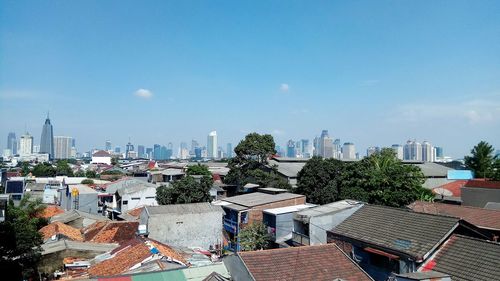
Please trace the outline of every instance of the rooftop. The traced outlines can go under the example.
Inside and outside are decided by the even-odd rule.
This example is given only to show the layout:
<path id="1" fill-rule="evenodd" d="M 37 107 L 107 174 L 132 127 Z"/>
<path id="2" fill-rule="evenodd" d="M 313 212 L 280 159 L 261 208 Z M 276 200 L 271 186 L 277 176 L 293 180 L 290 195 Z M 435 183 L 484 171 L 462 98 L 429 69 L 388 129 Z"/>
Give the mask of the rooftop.
<path id="1" fill-rule="evenodd" d="M 426 202 L 421 201 L 417 201 L 407 206 L 411 209 L 416 212 L 431 214 L 451 216 L 463 219 L 476 226 L 489 229 L 500 230 L 500 210 L 490 210 L 481 208 L 465 206 Z"/>
<path id="2" fill-rule="evenodd" d="M 328 215 L 351 208 L 356 207 L 362 206 L 364 203 L 352 200 L 344 200 L 322 205 L 318 206 L 300 211 L 295 214 L 295 218 L 298 219 L 309 220 L 310 217 L 315 217 L 319 216 Z"/>
<path id="3" fill-rule="evenodd" d="M 268 209 L 263 210 L 264 213 L 267 213 L 276 215 L 288 213 L 297 212 L 301 210 L 311 208 L 316 206 L 317 205 L 309 204 L 300 204 L 302 205 L 297 205 L 282 207 L 278 208 Z"/>
<path id="4" fill-rule="evenodd" d="M 272 167 L 272 166 L 276 165 L 277 167 L 277 171 L 281 174 L 287 177 L 290 177 L 295 178 L 305 165 L 307 159 L 294 158 L 293 160 L 286 159 L 280 158 L 274 158 L 268 161 L 268 166 Z M 299 160 L 294 160 L 297 159 Z"/>
<path id="5" fill-rule="evenodd" d="M 494 181 L 476 180 L 469 180 L 465 185 L 465 187 L 481 188 L 490 189 L 500 189 L 500 181 Z"/>
<path id="6" fill-rule="evenodd" d="M 213 205 L 207 202 L 202 203 L 198 203 L 178 204 L 155 206 L 146 206 L 145 208 L 150 215 L 163 214 L 161 215 L 168 214 L 196 214 L 212 212 L 223 212 L 220 206 Z"/>
<path id="7" fill-rule="evenodd" d="M 110 220 L 106 217 L 101 215 L 97 215 L 73 209 L 74 210 L 67 211 L 63 213 L 55 215 L 49 221 L 54 222 L 59 221 L 63 223 L 67 223 L 76 220 L 80 218 L 84 218 L 92 220 L 101 221 L 103 221 Z"/>
<path id="8" fill-rule="evenodd" d="M 222 199 L 224 201 L 246 207 L 252 207 L 271 203 L 285 200 L 298 198 L 306 196 L 303 195 L 290 193 L 270 194 L 258 192 L 251 193 Z"/>
<path id="9" fill-rule="evenodd" d="M 136 192 L 147 188 L 155 188 L 156 190 L 156 185 L 146 182 L 146 181 L 133 178 L 123 178 L 121 179 L 110 183 L 105 185 L 105 189 L 107 193 L 109 193 L 113 194 L 118 191 L 120 195 L 125 194 Z"/>
<path id="10" fill-rule="evenodd" d="M 434 194 L 442 195 L 445 197 L 461 197 L 461 189 L 467 182 L 467 180 L 456 180 L 451 182 L 450 182 L 435 188 L 432 190 Z"/>
<path id="11" fill-rule="evenodd" d="M 102 150 L 100 150 L 96 152 L 91 156 L 94 157 L 111 157 L 111 154 L 106 151 Z"/>
<path id="12" fill-rule="evenodd" d="M 48 205 L 43 211 L 40 215 L 41 218 L 45 218 L 48 219 L 56 215 L 64 213 L 64 210 L 59 207 L 60 206 L 54 205 Z"/>
<path id="13" fill-rule="evenodd" d="M 277 280 L 285 281 L 290 280 L 319 280 L 331 281 L 337 279 L 348 281 L 353 281 L 372 280 L 362 269 L 334 244 L 328 244 L 324 245 L 296 247 L 238 253 L 239 257 L 243 260 L 244 264 L 256 281 Z"/>
<path id="14" fill-rule="evenodd" d="M 91 242 L 102 243 L 120 243 L 135 238 L 139 223 L 138 222 L 120 221 L 99 221 L 81 230 L 85 237 L 85 241 Z"/>
<path id="15" fill-rule="evenodd" d="M 43 239 L 46 240 L 50 239 L 52 236 L 57 235 L 62 235 L 72 240 L 79 241 L 83 241 L 83 237 L 79 229 L 63 224 L 65 223 L 57 222 L 53 222 L 42 228 L 38 231 L 43 235 Z"/>
<path id="16" fill-rule="evenodd" d="M 431 270 L 446 273 L 452 276 L 452 280 L 457 281 L 467 281 L 472 280 L 477 281 L 500 280 L 500 243 L 491 242 L 459 235 L 453 235 L 435 255 L 419 268 L 419 271 L 427 271 Z"/>
<path id="17" fill-rule="evenodd" d="M 430 252 L 458 226 L 460 219 L 446 216 L 441 216 L 415 212 L 409 210 L 370 205 L 365 205 L 329 232 L 336 237 L 342 238 L 342 237 L 386 250 L 401 254 L 417 260 L 422 260 Z"/>

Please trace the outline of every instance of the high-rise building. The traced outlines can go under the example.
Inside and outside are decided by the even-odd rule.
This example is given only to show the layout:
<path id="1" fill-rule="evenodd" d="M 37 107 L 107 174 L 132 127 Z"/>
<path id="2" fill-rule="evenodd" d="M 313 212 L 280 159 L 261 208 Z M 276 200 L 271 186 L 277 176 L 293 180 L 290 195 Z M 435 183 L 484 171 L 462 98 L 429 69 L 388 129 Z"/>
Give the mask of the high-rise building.
<path id="1" fill-rule="evenodd" d="M 10 132 L 8 133 L 7 142 L 7 149 L 9 149 L 12 156 L 17 154 L 17 140 L 16 136 L 14 132 Z"/>
<path id="2" fill-rule="evenodd" d="M 146 154 L 148 159 L 153 159 L 153 148 L 146 148 Z"/>
<path id="3" fill-rule="evenodd" d="M 71 142 L 71 146 L 72 148 L 76 148 L 76 139 L 74 138 L 72 138 Z"/>
<path id="4" fill-rule="evenodd" d="M 300 154 L 301 154 L 303 158 L 310 158 L 311 156 L 310 148 L 309 144 L 309 140 L 307 139 L 302 139 L 300 142 Z"/>
<path id="5" fill-rule="evenodd" d="M 287 143 L 287 151 L 286 156 L 292 158 L 296 157 L 295 150 L 295 142 L 293 140 L 289 140 Z"/>
<path id="6" fill-rule="evenodd" d="M 422 161 L 422 145 L 419 143 L 415 141 L 408 140 L 404 147 L 404 160 L 421 161 Z"/>
<path id="7" fill-rule="evenodd" d="M 39 153 L 40 149 L 40 145 L 33 145 L 33 153 Z"/>
<path id="8" fill-rule="evenodd" d="M 195 148 L 200 147 L 199 143 L 195 140 L 192 140 L 191 143 L 191 149 L 190 153 L 193 155 L 195 155 Z"/>
<path id="9" fill-rule="evenodd" d="M 394 151 L 396 155 L 397 159 L 401 160 L 405 159 L 404 158 L 403 146 L 399 144 L 394 144 L 391 146 Z"/>
<path id="10" fill-rule="evenodd" d="M 166 146 L 161 146 L 160 155 L 160 160 L 165 160 L 169 159 L 168 150 Z"/>
<path id="11" fill-rule="evenodd" d="M 54 144 L 53 127 L 51 124 L 50 119 L 48 114 L 47 113 L 47 117 L 43 126 L 42 131 L 40 142 L 40 153 L 44 153 L 49 154 L 49 159 L 53 159 L 54 157 Z"/>
<path id="12" fill-rule="evenodd" d="M 368 157 L 372 155 L 373 154 L 380 152 L 380 147 L 372 146 L 367 148 L 367 152 L 366 156 Z"/>
<path id="13" fill-rule="evenodd" d="M 194 149 L 194 153 L 195 159 L 199 160 L 202 159 L 202 148 L 200 147 L 195 147 Z"/>
<path id="14" fill-rule="evenodd" d="M 427 162 L 434 162 L 434 150 L 432 146 L 428 141 L 424 141 L 422 144 L 422 161 Z"/>
<path id="15" fill-rule="evenodd" d="M 217 158 L 217 147 L 218 149 L 217 140 L 217 135 L 216 131 L 211 131 L 213 132 L 210 132 L 207 138 L 207 157 L 212 159 Z"/>
<path id="16" fill-rule="evenodd" d="M 114 150 L 115 153 L 121 153 L 121 148 L 118 146 L 116 146 Z"/>
<path id="17" fill-rule="evenodd" d="M 233 156 L 233 150 L 232 145 L 231 143 L 227 143 L 226 156 L 228 158 L 232 158 Z"/>
<path id="18" fill-rule="evenodd" d="M 112 150 L 112 145 L 110 140 L 106 140 L 105 143 L 105 150 L 108 151 L 108 152 Z"/>
<path id="19" fill-rule="evenodd" d="M 67 159 L 71 158 L 71 150 L 72 138 L 67 136 L 54 136 L 54 159 Z"/>
<path id="20" fill-rule="evenodd" d="M 23 156 L 29 155 L 33 153 L 33 136 L 31 136 L 27 131 L 26 134 L 25 134 L 20 137 L 19 146 L 19 153 L 22 157 Z"/>
<path id="21" fill-rule="evenodd" d="M 342 151 L 343 159 L 351 160 L 352 159 L 356 159 L 356 155 L 355 146 L 354 144 L 350 142 L 346 142 L 342 147 Z"/>
<path id="22" fill-rule="evenodd" d="M 153 159 L 156 160 L 161 160 L 161 146 L 158 144 L 154 144 L 153 149 Z"/>
<path id="23" fill-rule="evenodd" d="M 323 130 L 320 137 L 319 144 L 319 151 L 318 155 L 324 158 L 332 158 L 333 156 L 333 144 L 332 140 L 329 136 L 328 134 L 328 130 Z"/>
<path id="24" fill-rule="evenodd" d="M 435 155 L 436 158 L 443 158 L 444 156 L 443 152 L 443 148 L 441 147 L 436 146 L 435 149 L 436 152 Z"/>
<path id="25" fill-rule="evenodd" d="M 145 154 L 145 149 L 144 145 L 138 145 L 137 150 L 137 154 L 139 158 L 147 158 L 147 156 Z"/>
<path id="26" fill-rule="evenodd" d="M 341 159 L 341 153 L 342 155 L 341 148 L 341 140 L 339 139 L 335 139 L 333 143 L 333 158 L 337 159 Z"/>
<path id="27" fill-rule="evenodd" d="M 313 156 L 320 156 L 320 150 L 319 152 L 320 146 L 320 138 L 316 136 L 313 140 Z"/>
<path id="28" fill-rule="evenodd" d="M 130 151 L 134 151 L 134 148 L 133 143 L 132 145 L 129 141 L 126 146 L 126 150 L 125 155 L 126 158 L 129 158 L 129 153 Z"/>

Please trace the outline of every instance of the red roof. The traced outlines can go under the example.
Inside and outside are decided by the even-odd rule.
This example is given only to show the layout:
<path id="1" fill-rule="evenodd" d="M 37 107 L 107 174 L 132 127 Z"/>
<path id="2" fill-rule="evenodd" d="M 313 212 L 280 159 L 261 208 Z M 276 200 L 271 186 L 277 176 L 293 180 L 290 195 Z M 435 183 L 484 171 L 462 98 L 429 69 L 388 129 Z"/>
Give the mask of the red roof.
<path id="1" fill-rule="evenodd" d="M 91 156 L 96 157 L 111 157 L 111 154 L 106 151 L 102 150 L 100 150 L 96 152 Z"/>
<path id="2" fill-rule="evenodd" d="M 59 207 L 55 205 L 48 205 L 39 216 L 40 218 L 44 218 L 48 219 L 58 214 L 64 213 L 64 210 Z"/>
<path id="3" fill-rule="evenodd" d="M 156 166 L 156 162 L 155 161 L 151 161 L 148 163 L 148 167 L 146 168 L 150 169 L 154 169 Z"/>
<path id="4" fill-rule="evenodd" d="M 85 241 L 91 242 L 104 243 L 120 243 L 135 238 L 139 223 L 138 222 L 120 221 L 99 221 L 83 229 L 82 231 L 85 237 Z"/>
<path id="5" fill-rule="evenodd" d="M 77 241 L 83 241 L 83 237 L 79 229 L 72 227 L 61 222 L 54 222 L 52 223 L 47 225 L 40 229 L 39 231 L 42 235 L 44 240 L 46 240 L 50 238 L 55 235 L 62 235 L 72 240 Z"/>
<path id="6" fill-rule="evenodd" d="M 486 188 L 487 189 L 500 189 L 500 181 L 491 181 L 479 180 L 475 179 L 477 180 L 469 180 L 465 185 L 465 187 Z"/>
<path id="7" fill-rule="evenodd" d="M 448 196 L 459 197 L 461 197 L 461 188 L 469 181 L 467 180 L 457 180 L 440 186 L 433 189 L 433 193 L 438 194 L 442 194 L 443 192 L 441 189 L 443 189 L 448 191 L 452 194 Z"/>
<path id="8" fill-rule="evenodd" d="M 497 230 L 500 230 L 500 211 L 467 206 L 463 206 L 440 203 L 436 203 L 417 201 L 407 206 L 416 212 L 431 214 L 444 215 L 460 218 L 478 227 Z"/>
<path id="9" fill-rule="evenodd" d="M 332 281 L 338 278 L 347 281 L 353 281 L 372 280 L 362 269 L 334 244 L 325 244 L 327 245 L 308 246 L 285 248 L 259 251 L 243 252 L 238 253 L 251 274 L 257 281 L 278 280 L 286 281 L 289 280 L 318 280 Z"/>

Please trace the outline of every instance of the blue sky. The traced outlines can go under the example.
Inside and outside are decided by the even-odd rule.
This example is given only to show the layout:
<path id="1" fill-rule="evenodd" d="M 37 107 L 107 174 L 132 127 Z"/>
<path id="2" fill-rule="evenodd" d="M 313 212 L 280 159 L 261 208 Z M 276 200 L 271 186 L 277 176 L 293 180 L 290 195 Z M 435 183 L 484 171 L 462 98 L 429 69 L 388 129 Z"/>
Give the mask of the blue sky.
<path id="1" fill-rule="evenodd" d="M 361 155 L 369 145 L 386 146 L 411 139 L 426 140 L 443 147 L 447 155 L 461 157 L 482 139 L 500 148 L 500 1 L 161 1 L 2 1 L 0 5 L 0 145 L 5 148 L 8 131 L 15 131 L 19 136 L 26 126 L 37 144 L 46 113 L 49 109 L 55 134 L 76 137 L 78 150 L 85 151 L 93 147 L 103 147 L 106 138 L 123 147 L 129 136 L 134 144 L 173 143 L 195 139 L 204 144 L 210 130 L 217 130 L 221 143 L 231 142 L 235 144 L 247 133 L 252 131 L 272 133 L 278 144 L 283 145 L 289 139 L 313 138 L 326 128 L 334 138 L 355 143 Z"/>

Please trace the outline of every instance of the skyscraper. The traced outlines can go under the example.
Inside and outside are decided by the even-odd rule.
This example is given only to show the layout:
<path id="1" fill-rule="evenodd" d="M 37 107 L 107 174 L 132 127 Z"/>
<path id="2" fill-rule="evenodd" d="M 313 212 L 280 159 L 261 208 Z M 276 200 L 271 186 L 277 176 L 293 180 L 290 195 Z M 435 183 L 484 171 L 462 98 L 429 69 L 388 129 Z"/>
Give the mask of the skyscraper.
<path id="1" fill-rule="evenodd" d="M 436 146 L 435 148 L 436 152 L 435 157 L 438 158 L 443 158 L 444 156 L 443 152 L 443 148 L 441 147 Z"/>
<path id="2" fill-rule="evenodd" d="M 43 126 L 42 131 L 40 142 L 40 153 L 44 153 L 49 154 L 49 159 L 53 159 L 54 157 L 54 143 L 53 128 L 50 121 L 49 116 L 47 113 L 47 117 Z"/>
<path id="3" fill-rule="evenodd" d="M 207 157 L 210 158 L 214 159 L 217 158 L 217 147 L 218 149 L 217 142 L 217 135 L 216 131 L 211 131 L 213 132 L 210 132 L 207 138 Z"/>
<path id="4" fill-rule="evenodd" d="M 137 149 L 137 153 L 139 158 L 147 158 L 145 154 L 145 147 L 142 145 L 138 145 Z"/>
<path id="5" fill-rule="evenodd" d="M 394 151 L 396 155 L 397 159 L 401 160 L 405 159 L 404 158 L 403 146 L 399 144 L 394 144 L 391 146 Z"/>
<path id="6" fill-rule="evenodd" d="M 368 147 L 367 150 L 367 154 L 366 156 L 368 157 L 375 153 L 380 152 L 380 147 L 372 146 L 370 147 Z"/>
<path id="7" fill-rule="evenodd" d="M 434 150 L 432 146 L 428 141 L 424 141 L 422 144 L 422 161 L 427 162 L 433 162 L 434 160 Z"/>
<path id="8" fill-rule="evenodd" d="M 7 139 L 7 149 L 9 149 L 12 155 L 18 154 L 17 153 L 17 140 L 16 136 L 14 132 L 9 132 Z"/>
<path id="9" fill-rule="evenodd" d="M 54 136 L 54 159 L 69 159 L 71 156 L 71 150 L 72 138 L 67 136 Z"/>
<path id="10" fill-rule="evenodd" d="M 148 159 L 153 159 L 153 148 L 146 148 L 146 154 Z"/>
<path id="11" fill-rule="evenodd" d="M 31 136 L 27 131 L 26 134 L 25 134 L 20 137 L 19 148 L 19 154 L 22 156 L 29 155 L 33 153 L 33 136 Z"/>
<path id="12" fill-rule="evenodd" d="M 408 140 L 404 147 L 404 160 L 422 161 L 422 145 L 419 143 L 415 141 Z"/>
<path id="13" fill-rule="evenodd" d="M 158 144 L 154 144 L 153 149 L 153 159 L 156 160 L 161 160 L 161 146 Z"/>
<path id="14" fill-rule="evenodd" d="M 323 157 L 324 158 L 332 158 L 333 156 L 333 144 L 332 140 L 329 136 L 328 134 L 328 130 L 323 130 L 320 137 L 319 144 L 319 151 L 318 155 Z"/>
<path id="15" fill-rule="evenodd" d="M 292 158 L 296 157 L 295 150 L 295 142 L 293 140 L 289 140 L 287 143 L 287 151 L 286 156 Z"/>
<path id="16" fill-rule="evenodd" d="M 106 140 L 105 145 L 105 150 L 109 152 L 110 151 L 112 150 L 112 145 L 110 140 Z"/>
<path id="17" fill-rule="evenodd" d="M 303 158 L 310 158 L 311 156 L 310 148 L 309 144 L 309 140 L 307 139 L 302 139 L 300 142 L 300 153 L 301 153 Z"/>
<path id="18" fill-rule="evenodd" d="M 233 156 L 233 150 L 232 145 L 233 144 L 229 143 L 228 142 L 226 152 L 227 156 L 225 157 L 229 158 L 232 158 Z"/>
<path id="19" fill-rule="evenodd" d="M 129 158 L 129 152 L 134 151 L 134 148 L 133 143 L 132 145 L 129 141 L 126 146 L 126 150 L 125 157 L 128 158 Z"/>
<path id="20" fill-rule="evenodd" d="M 356 159 L 356 153 L 354 144 L 349 142 L 346 142 L 342 147 L 343 160 L 344 159 L 348 159 L 348 160 L 352 159 Z"/>

